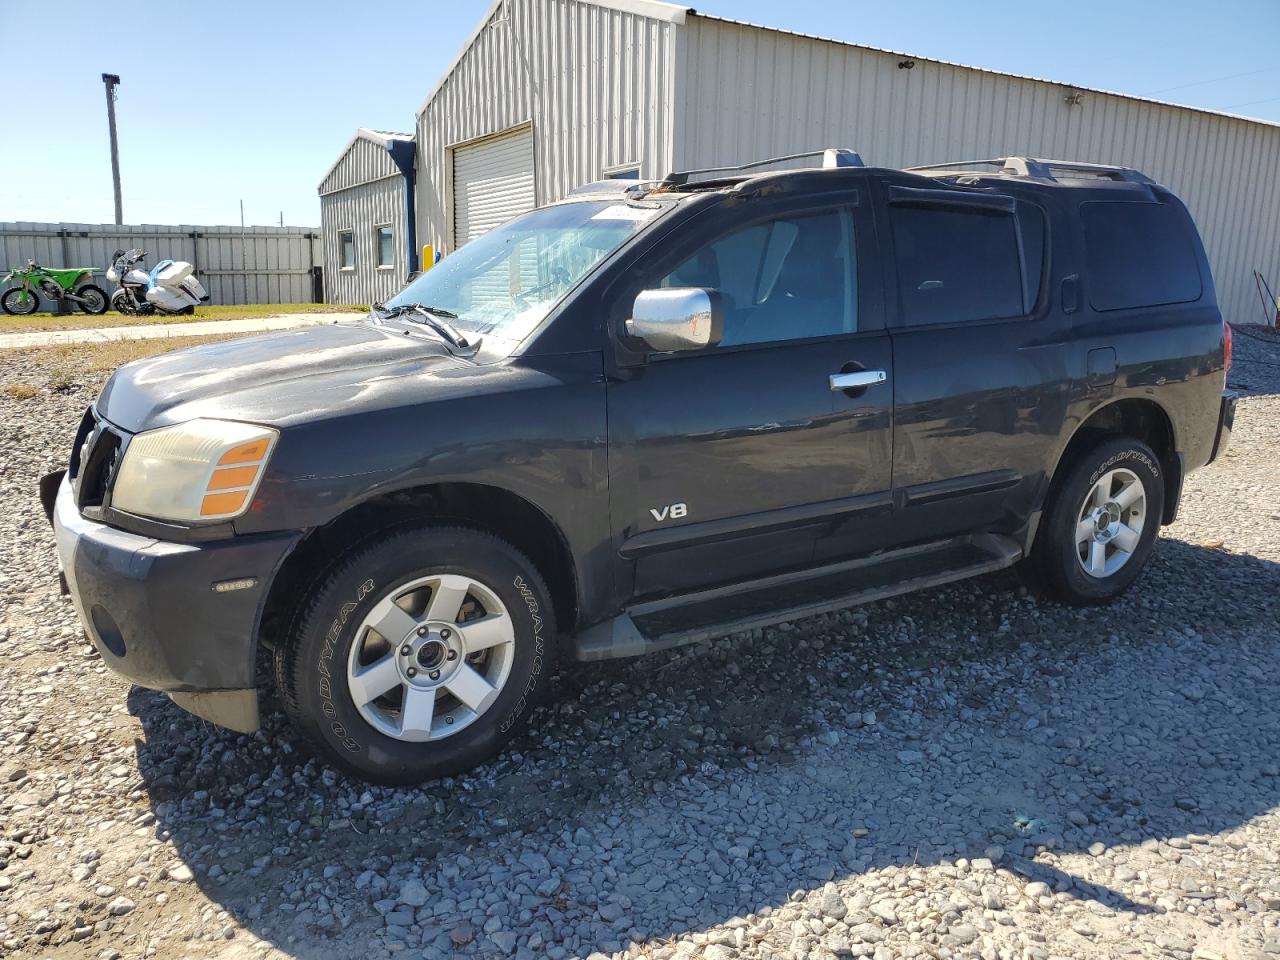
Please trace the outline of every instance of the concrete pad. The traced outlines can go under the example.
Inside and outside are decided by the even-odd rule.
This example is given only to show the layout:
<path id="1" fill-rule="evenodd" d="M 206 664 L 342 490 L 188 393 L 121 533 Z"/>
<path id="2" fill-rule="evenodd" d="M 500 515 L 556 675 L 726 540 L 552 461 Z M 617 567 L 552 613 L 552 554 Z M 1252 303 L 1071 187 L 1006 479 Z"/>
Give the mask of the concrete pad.
<path id="1" fill-rule="evenodd" d="M 287 314 L 260 318 L 180 323 L 162 323 L 89 329 L 42 331 L 0 334 L 0 350 L 33 348 L 54 345 L 233 334 L 249 334 L 351 320 L 362 319 L 367 314 L 351 312 L 347 313 L 309 313 Z"/>

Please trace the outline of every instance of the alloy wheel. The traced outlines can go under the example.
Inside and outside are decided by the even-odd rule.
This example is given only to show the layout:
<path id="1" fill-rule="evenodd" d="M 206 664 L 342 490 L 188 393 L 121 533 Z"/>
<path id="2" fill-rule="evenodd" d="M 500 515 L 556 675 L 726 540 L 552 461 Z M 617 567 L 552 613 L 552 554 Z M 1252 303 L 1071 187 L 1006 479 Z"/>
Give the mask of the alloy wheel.
<path id="1" fill-rule="evenodd" d="M 1145 488 L 1137 475 L 1126 468 L 1117 468 L 1106 473 L 1095 483 L 1086 496 L 1078 514 L 1075 537 L 1077 559 L 1085 573 L 1099 580 L 1113 575 L 1129 561 L 1141 541 L 1147 520 Z"/>
<path id="2" fill-rule="evenodd" d="M 347 680 L 351 698 L 363 718 L 381 733 L 402 741 L 423 742 L 442 739 L 465 729 L 494 704 L 511 671 L 515 639 L 514 624 L 505 606 L 491 589 L 471 577 L 455 574 L 432 574 L 393 588 L 375 604 L 358 628 L 348 658 Z"/>

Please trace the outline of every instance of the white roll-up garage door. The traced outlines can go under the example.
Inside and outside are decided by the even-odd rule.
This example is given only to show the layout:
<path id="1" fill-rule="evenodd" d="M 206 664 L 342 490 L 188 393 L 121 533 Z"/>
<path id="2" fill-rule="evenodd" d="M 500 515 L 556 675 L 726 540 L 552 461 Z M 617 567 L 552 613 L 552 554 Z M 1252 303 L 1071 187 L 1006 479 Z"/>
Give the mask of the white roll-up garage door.
<path id="1" fill-rule="evenodd" d="M 535 204 L 533 129 L 526 128 L 517 132 L 456 148 L 454 152 L 454 241 L 457 248 L 510 219 L 533 208 Z"/>

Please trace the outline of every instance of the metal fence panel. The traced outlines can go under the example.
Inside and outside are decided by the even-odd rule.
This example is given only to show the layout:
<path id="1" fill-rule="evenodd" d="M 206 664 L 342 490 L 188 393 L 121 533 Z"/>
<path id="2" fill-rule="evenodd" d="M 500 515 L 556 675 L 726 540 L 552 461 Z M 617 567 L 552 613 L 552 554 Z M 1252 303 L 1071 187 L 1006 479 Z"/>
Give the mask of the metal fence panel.
<path id="1" fill-rule="evenodd" d="M 109 285 L 101 275 L 109 265 L 115 249 L 138 247 L 148 251 L 148 266 L 166 258 L 191 262 L 214 304 L 277 303 L 306 303 L 324 299 L 316 288 L 323 255 L 319 229 L 298 227 L 252 227 L 177 225 L 100 225 L 65 223 L 0 222 L 0 270 L 21 266 L 30 258 L 47 267 L 92 267 L 99 271 L 98 283 L 110 292 Z"/>

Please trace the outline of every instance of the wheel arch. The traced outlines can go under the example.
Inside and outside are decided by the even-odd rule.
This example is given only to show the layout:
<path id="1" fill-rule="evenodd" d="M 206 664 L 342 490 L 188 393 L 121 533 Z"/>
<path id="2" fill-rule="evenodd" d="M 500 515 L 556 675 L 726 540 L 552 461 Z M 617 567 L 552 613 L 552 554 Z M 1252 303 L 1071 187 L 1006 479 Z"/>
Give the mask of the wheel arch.
<path id="1" fill-rule="evenodd" d="M 1166 525 L 1173 522 L 1176 516 L 1184 470 L 1177 444 L 1177 435 L 1172 419 L 1162 405 L 1149 398 L 1130 397 L 1113 400 L 1096 408 L 1078 424 L 1061 448 L 1054 462 L 1044 502 L 1046 507 L 1062 482 L 1067 470 L 1077 457 L 1108 437 L 1129 436 L 1148 444 L 1157 455 L 1162 469 L 1165 496 L 1161 523 Z"/>
<path id="2" fill-rule="evenodd" d="M 566 536 L 546 511 L 526 497 L 494 485 L 466 482 L 442 482 L 407 488 L 366 498 L 323 525 L 310 530 L 294 547 L 274 575 L 259 619 L 258 652 L 260 677 L 263 653 L 284 639 L 311 584 L 355 546 L 406 522 L 435 521 L 461 524 L 489 532 L 509 542 L 532 562 L 547 583 L 560 633 L 573 633 L 579 614 L 579 577 Z"/>

